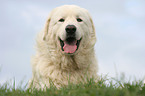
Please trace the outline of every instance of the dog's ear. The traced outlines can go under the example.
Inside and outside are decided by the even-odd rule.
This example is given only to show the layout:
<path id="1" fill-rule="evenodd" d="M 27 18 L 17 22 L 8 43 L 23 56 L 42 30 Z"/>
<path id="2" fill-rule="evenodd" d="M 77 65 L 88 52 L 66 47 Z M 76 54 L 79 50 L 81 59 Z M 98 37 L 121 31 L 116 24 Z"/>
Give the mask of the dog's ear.
<path id="1" fill-rule="evenodd" d="M 47 38 L 47 37 L 49 30 L 51 19 L 51 18 L 53 14 L 57 9 L 56 7 L 55 9 L 54 9 L 49 13 L 48 18 L 45 24 L 44 31 L 44 35 L 43 40 L 46 40 Z"/>
<path id="2" fill-rule="evenodd" d="M 50 21 L 51 19 L 51 15 L 49 15 L 47 20 L 45 24 L 44 31 L 44 35 L 43 40 L 46 40 L 47 35 L 49 30 Z"/>
<path id="3" fill-rule="evenodd" d="M 88 13 L 91 24 L 90 29 L 91 27 L 90 32 L 90 34 L 91 38 L 90 37 L 92 45 L 94 46 L 97 40 L 96 35 L 95 27 L 91 16 L 90 17 L 90 13 L 89 15 Z"/>
<path id="4" fill-rule="evenodd" d="M 92 30 L 91 34 L 96 37 L 96 33 L 94 24 L 92 18 L 90 17 L 91 24 L 92 26 Z"/>

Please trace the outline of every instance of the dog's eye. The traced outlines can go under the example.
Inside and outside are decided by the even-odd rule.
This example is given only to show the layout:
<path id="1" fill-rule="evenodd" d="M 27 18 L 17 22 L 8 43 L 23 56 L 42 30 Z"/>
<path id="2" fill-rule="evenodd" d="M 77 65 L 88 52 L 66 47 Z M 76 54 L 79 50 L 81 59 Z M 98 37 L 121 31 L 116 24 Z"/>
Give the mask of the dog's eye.
<path id="1" fill-rule="evenodd" d="M 59 18 L 59 22 L 64 22 L 65 21 L 62 17 L 60 20 Z"/>
<path id="2" fill-rule="evenodd" d="M 79 22 L 80 22 L 84 21 L 80 18 L 77 18 L 78 23 Z"/>

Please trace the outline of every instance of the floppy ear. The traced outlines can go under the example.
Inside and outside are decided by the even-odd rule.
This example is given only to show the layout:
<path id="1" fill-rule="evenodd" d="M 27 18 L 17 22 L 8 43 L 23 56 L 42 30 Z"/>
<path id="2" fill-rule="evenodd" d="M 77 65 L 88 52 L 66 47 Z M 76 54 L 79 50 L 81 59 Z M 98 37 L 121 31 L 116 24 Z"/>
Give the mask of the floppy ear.
<path id="1" fill-rule="evenodd" d="M 53 14 L 55 11 L 56 10 L 58 9 L 56 8 L 54 9 L 50 12 L 47 20 L 44 28 L 44 35 L 43 40 L 46 40 L 47 38 L 47 34 L 48 36 L 49 29 L 51 18 Z"/>
<path id="2" fill-rule="evenodd" d="M 90 19 L 92 27 L 92 31 L 91 34 L 94 35 L 92 36 L 96 38 L 96 33 L 94 24 L 92 18 L 90 16 Z"/>
<path id="3" fill-rule="evenodd" d="M 46 22 L 44 29 L 44 35 L 43 40 L 46 40 L 46 37 L 48 33 L 49 29 L 50 19 L 51 21 L 50 16 L 50 14 Z"/>
<path id="4" fill-rule="evenodd" d="M 96 36 L 95 27 L 93 21 L 90 15 L 89 16 L 91 24 L 91 30 L 90 34 L 91 38 L 91 44 L 94 46 L 96 42 L 97 38 L 96 40 Z"/>

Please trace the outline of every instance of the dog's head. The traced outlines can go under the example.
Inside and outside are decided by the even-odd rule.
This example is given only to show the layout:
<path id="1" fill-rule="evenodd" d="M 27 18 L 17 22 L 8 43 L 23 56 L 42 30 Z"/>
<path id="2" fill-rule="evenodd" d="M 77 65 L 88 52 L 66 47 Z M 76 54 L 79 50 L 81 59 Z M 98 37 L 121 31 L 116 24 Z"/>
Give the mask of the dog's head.
<path id="1" fill-rule="evenodd" d="M 96 38 L 94 25 L 92 20 L 87 10 L 74 5 L 63 5 L 65 6 L 58 7 L 53 10 L 52 11 L 49 16 L 45 26 L 44 38 L 43 39 L 47 42 L 52 40 L 53 38 L 55 45 L 56 43 L 56 48 L 58 48 L 60 49 L 62 53 L 73 54 L 79 51 L 80 47 L 83 48 L 87 47 L 85 46 L 93 47 L 96 41 Z"/>

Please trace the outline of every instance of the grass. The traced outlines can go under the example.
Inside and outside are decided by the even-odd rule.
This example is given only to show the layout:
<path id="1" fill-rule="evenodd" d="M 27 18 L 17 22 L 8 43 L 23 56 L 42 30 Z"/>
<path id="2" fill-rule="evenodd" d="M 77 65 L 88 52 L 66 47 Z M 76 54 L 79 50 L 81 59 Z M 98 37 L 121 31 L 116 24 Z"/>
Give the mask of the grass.
<path id="1" fill-rule="evenodd" d="M 103 78 L 96 83 L 95 83 L 93 79 L 89 80 L 88 81 L 86 84 L 76 84 L 78 85 L 70 84 L 60 89 L 55 88 L 55 86 L 51 86 L 50 88 L 46 89 L 46 91 L 38 90 L 33 90 L 33 92 L 29 91 L 32 89 L 26 89 L 26 86 L 23 87 L 23 88 L 20 86 L 19 85 L 16 89 L 15 82 L 14 80 L 10 85 L 10 82 L 6 82 L 5 84 L 1 85 L 0 86 L 0 96 L 145 96 L 145 85 L 142 81 L 138 81 L 128 82 L 127 83 L 112 79 L 103 79 Z"/>

